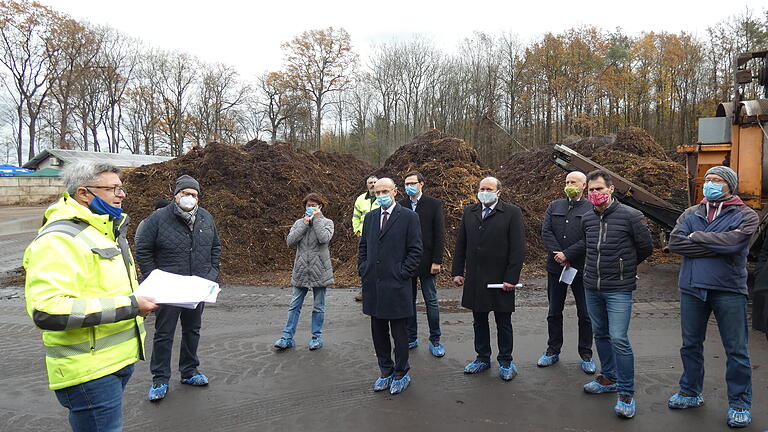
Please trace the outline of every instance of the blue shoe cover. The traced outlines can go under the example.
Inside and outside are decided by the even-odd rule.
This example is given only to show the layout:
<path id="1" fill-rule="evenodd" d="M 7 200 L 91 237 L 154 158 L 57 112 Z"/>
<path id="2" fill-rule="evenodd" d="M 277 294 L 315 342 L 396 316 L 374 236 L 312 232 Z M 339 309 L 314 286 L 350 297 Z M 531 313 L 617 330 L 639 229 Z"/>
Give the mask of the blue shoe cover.
<path id="1" fill-rule="evenodd" d="M 323 347 L 323 339 L 321 338 L 312 338 L 308 346 L 310 351 L 311 350 L 315 350 L 319 349 Z"/>
<path id="2" fill-rule="evenodd" d="M 153 384 L 150 389 L 148 393 L 147 399 L 150 401 L 157 401 L 162 399 L 166 397 L 169 388 L 169 384 Z"/>
<path id="3" fill-rule="evenodd" d="M 596 366 L 594 360 L 582 360 L 581 363 L 581 369 L 587 374 L 591 375 L 596 373 Z"/>
<path id="4" fill-rule="evenodd" d="M 511 380 L 517 376 L 517 369 L 515 363 L 510 363 L 509 367 L 499 366 L 499 375 L 502 380 L 507 381 Z"/>
<path id="5" fill-rule="evenodd" d="M 273 346 L 278 349 L 282 350 L 294 347 L 295 343 L 293 339 L 288 339 L 281 337 L 275 342 Z"/>
<path id="6" fill-rule="evenodd" d="M 736 428 L 741 428 L 745 427 L 751 423 L 752 419 L 750 411 L 745 409 L 739 411 L 733 408 L 729 408 L 727 415 L 727 423 L 729 427 Z"/>
<path id="7" fill-rule="evenodd" d="M 598 381 L 599 377 L 592 381 L 591 381 L 583 386 L 583 390 L 587 393 L 594 394 L 598 394 L 616 392 L 618 389 L 617 383 L 606 385 L 600 384 Z"/>
<path id="8" fill-rule="evenodd" d="M 559 354 L 547 355 L 546 352 L 538 359 L 537 364 L 537 366 L 542 367 L 547 367 L 552 365 L 558 362 L 559 360 Z"/>
<path id="9" fill-rule="evenodd" d="M 684 396 L 678 392 L 669 398 L 668 403 L 668 407 L 671 409 L 683 409 L 701 407 L 704 403 L 704 397 L 702 393 L 697 396 Z"/>
<path id="10" fill-rule="evenodd" d="M 418 339 L 415 340 L 409 343 L 408 348 L 411 349 L 417 348 L 419 345 Z"/>
<path id="11" fill-rule="evenodd" d="M 383 391 L 389 389 L 391 384 L 394 377 L 394 375 L 390 375 L 387 377 L 381 377 L 376 380 L 373 386 L 373 390 L 376 392 Z"/>
<path id="12" fill-rule="evenodd" d="M 435 357 L 442 357 L 446 354 L 445 349 L 443 345 L 438 343 L 437 345 L 431 344 L 430 345 L 429 349 L 431 354 Z"/>
<path id="13" fill-rule="evenodd" d="M 464 373 L 469 374 L 476 374 L 486 370 L 490 368 L 490 364 L 482 361 L 475 360 L 470 363 L 464 368 Z"/>
<path id="14" fill-rule="evenodd" d="M 618 397 L 616 405 L 614 409 L 617 415 L 624 418 L 630 419 L 634 417 L 636 412 L 636 401 L 633 396 L 630 403 L 623 402 L 621 399 L 621 396 Z"/>
<path id="15" fill-rule="evenodd" d="M 209 381 L 206 375 L 202 374 L 197 374 L 187 378 L 181 378 L 181 383 L 190 385 L 195 386 L 204 386 L 209 384 Z"/>
<path id="16" fill-rule="evenodd" d="M 393 380 L 390 388 L 390 394 L 394 395 L 401 393 L 406 390 L 409 386 L 411 382 L 411 377 L 407 374 L 400 379 Z"/>

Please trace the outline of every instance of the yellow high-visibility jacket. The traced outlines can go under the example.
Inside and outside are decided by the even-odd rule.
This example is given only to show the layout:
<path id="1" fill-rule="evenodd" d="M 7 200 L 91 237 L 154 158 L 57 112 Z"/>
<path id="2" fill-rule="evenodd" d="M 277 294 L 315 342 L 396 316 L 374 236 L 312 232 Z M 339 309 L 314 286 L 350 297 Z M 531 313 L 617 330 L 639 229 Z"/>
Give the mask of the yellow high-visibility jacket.
<path id="1" fill-rule="evenodd" d="M 23 259 L 26 276 L 25 294 L 27 311 L 37 327 L 41 328 L 50 390 L 56 390 L 87 382 L 113 373 L 144 358 L 144 344 L 145 331 L 142 317 L 138 315 L 138 304 L 133 292 L 138 286 L 135 267 L 126 238 L 128 215 L 113 222 L 107 215 L 96 215 L 65 192 L 61 199 L 45 211 L 45 223 L 26 250 Z"/>
<path id="2" fill-rule="evenodd" d="M 380 206 L 375 198 L 371 198 L 368 194 L 368 192 L 365 192 L 356 198 L 352 219 L 353 232 L 358 236 L 362 236 L 363 223 L 365 215 L 372 210 L 376 209 Z"/>

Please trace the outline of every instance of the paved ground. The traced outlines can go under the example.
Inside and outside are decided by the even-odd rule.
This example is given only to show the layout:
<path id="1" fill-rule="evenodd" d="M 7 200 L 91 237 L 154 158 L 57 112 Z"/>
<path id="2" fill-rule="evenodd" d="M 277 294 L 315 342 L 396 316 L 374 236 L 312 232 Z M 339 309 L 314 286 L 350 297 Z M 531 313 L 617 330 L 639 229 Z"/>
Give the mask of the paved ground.
<path id="1" fill-rule="evenodd" d="M 125 431 L 344 431 L 360 429 L 370 431 L 461 431 L 472 430 L 569 431 L 728 430 L 723 419 L 727 408 L 724 380 L 725 359 L 715 323 L 711 321 L 706 348 L 706 406 L 685 412 L 673 412 L 666 407 L 666 398 L 675 391 L 680 372 L 679 347 L 680 340 L 675 265 L 642 267 L 630 335 L 636 358 L 638 414 L 634 420 L 622 420 L 613 415 L 614 395 L 584 395 L 580 386 L 590 379 L 580 371 L 576 349 L 575 308 L 570 301 L 566 315 L 567 331 L 561 363 L 543 370 L 534 366 L 546 343 L 546 298 L 541 280 L 530 280 L 527 287 L 518 293 L 518 311 L 512 316 L 515 329 L 515 359 L 521 374 L 510 383 L 500 381 L 496 368 L 479 376 L 466 376 L 460 371 L 473 357 L 471 315 L 458 306 L 460 289 L 440 289 L 443 339 L 448 353 L 444 359 L 433 358 L 424 345 L 411 352 L 413 386 L 398 397 L 369 390 L 378 373 L 370 335 L 369 322 L 353 299 L 353 290 L 340 289 L 328 291 L 324 349 L 310 353 L 307 348 L 312 300 L 307 300 L 296 338 L 302 345 L 285 352 L 274 352 L 271 346 L 283 327 L 291 291 L 287 289 L 243 286 L 224 286 L 218 303 L 206 308 L 200 347 L 201 371 L 209 375 L 212 384 L 205 389 L 179 385 L 175 375 L 167 399 L 153 405 L 144 399 L 151 380 L 147 362 L 140 362 L 125 392 Z M 23 288 L 6 284 L 0 291 L 0 431 L 67 431 L 66 412 L 47 388 L 40 335 L 24 312 Z M 762 333 L 751 332 L 755 421 L 748 430 L 761 431 L 768 428 L 768 343 Z M 24 247 L 34 233 L 3 234 L 0 222 L 0 260 L 17 267 Z M 423 312 L 419 313 L 421 340 L 427 339 L 426 321 Z M 153 318 L 146 323 L 151 342 Z M 36 216 L 35 210 L 23 217 Z"/>
<path id="2" fill-rule="evenodd" d="M 151 381 L 147 362 L 140 362 L 125 392 L 126 431 L 284 431 L 305 430 L 330 431 L 363 429 L 371 431 L 412 430 L 465 430 L 482 426 L 483 430 L 574 431 L 645 431 L 658 429 L 711 431 L 725 430 L 724 357 L 715 325 L 711 326 L 706 348 L 706 406 L 691 412 L 671 412 L 664 401 L 675 390 L 680 371 L 677 302 L 640 302 L 635 305 L 630 337 L 636 356 L 638 417 L 627 422 L 613 415 L 614 395 L 586 396 L 580 386 L 589 379 L 579 370 L 575 344 L 575 311 L 571 305 L 566 318 L 570 328 L 561 362 L 546 370 L 534 366 L 546 340 L 545 308 L 531 301 L 512 316 L 515 328 L 515 359 L 521 374 L 509 384 L 496 377 L 496 369 L 478 376 L 465 376 L 460 370 L 473 358 L 471 316 L 455 307 L 459 289 L 441 290 L 444 309 L 441 319 L 447 353 L 446 358 L 434 359 L 423 346 L 411 352 L 413 385 L 402 396 L 371 392 L 370 386 L 378 373 L 369 333 L 369 322 L 352 299 L 352 290 L 330 290 L 327 301 L 326 347 L 316 352 L 308 352 L 310 302 L 306 304 L 296 338 L 302 345 L 286 352 L 273 352 L 270 344 L 280 335 L 290 296 L 288 289 L 225 286 L 218 303 L 206 309 L 200 350 L 201 370 L 212 378 L 209 388 L 193 388 L 177 384 L 175 375 L 168 398 L 155 404 L 143 400 Z M 66 431 L 66 411 L 58 405 L 52 392 L 47 390 L 39 333 L 24 314 L 22 298 L 0 300 L 0 389 L 0 431 Z M 748 430 L 768 429 L 768 344 L 761 333 L 752 332 L 751 347 L 754 371 L 754 426 Z M 426 322 L 420 313 L 420 335 L 426 339 Z M 147 327 L 151 335 L 153 327 L 151 318 Z"/>

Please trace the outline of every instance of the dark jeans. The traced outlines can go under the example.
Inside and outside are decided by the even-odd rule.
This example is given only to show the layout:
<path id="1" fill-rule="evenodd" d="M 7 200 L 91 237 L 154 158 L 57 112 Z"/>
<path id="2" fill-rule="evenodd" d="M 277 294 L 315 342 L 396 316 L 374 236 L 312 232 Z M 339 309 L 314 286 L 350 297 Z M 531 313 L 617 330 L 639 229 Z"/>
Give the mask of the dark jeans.
<path id="1" fill-rule="evenodd" d="M 682 391 L 691 395 L 698 395 L 703 391 L 704 371 L 703 342 L 705 341 L 708 319 L 713 311 L 727 357 L 726 366 L 726 379 L 729 407 L 750 409 L 752 404 L 751 364 L 748 349 L 747 297 L 743 294 L 711 290 L 707 292 L 707 300 L 703 301 L 695 296 L 682 293 L 680 302 L 681 312 L 682 346 L 680 350 L 683 367 L 683 372 L 679 383 Z"/>
<path id="2" fill-rule="evenodd" d="M 548 295 L 549 307 L 547 319 L 549 336 L 548 343 L 548 355 L 560 354 L 563 343 L 563 313 L 568 287 L 565 283 L 559 282 L 560 273 L 549 273 L 548 274 Z M 583 283 L 583 277 L 579 273 L 570 286 L 576 303 L 578 322 L 578 352 L 582 359 L 587 360 L 592 359 L 592 333 L 591 322 L 587 308 Z"/>
<path id="3" fill-rule="evenodd" d="M 501 366 L 508 367 L 512 360 L 513 340 L 513 330 L 510 312 L 494 312 L 497 329 L 497 341 L 499 353 L 496 359 Z M 475 348 L 477 355 L 477 360 L 490 364 L 491 351 L 489 321 L 489 312 L 473 312 L 473 323 L 475 339 Z"/>
<path id="4" fill-rule="evenodd" d="M 604 377 L 617 382 L 619 393 L 634 394 L 634 356 L 628 337 L 628 331 L 632 310 L 632 292 L 605 292 L 594 290 L 585 290 L 585 295 L 592 324 L 596 347 L 601 365 L 601 373 Z"/>
<path id="5" fill-rule="evenodd" d="M 414 311 L 416 311 L 417 280 L 420 280 L 422 293 L 425 303 L 428 324 L 430 332 L 429 341 L 435 343 L 439 343 L 441 334 L 439 316 L 439 308 L 437 299 L 436 278 L 435 274 L 427 276 L 412 277 L 413 297 Z M 418 331 L 417 316 L 415 313 L 408 321 L 408 336 L 410 342 L 417 340 Z"/>
<path id="6" fill-rule="evenodd" d="M 123 392 L 134 370 L 135 365 L 131 364 L 112 374 L 87 382 L 55 391 L 55 394 L 61 405 L 69 410 L 69 422 L 74 432 L 119 432 L 123 431 L 122 410 Z"/>
<path id="7" fill-rule="evenodd" d="M 173 306 L 163 305 L 156 311 L 155 330 L 153 342 L 153 348 L 150 365 L 150 369 L 153 376 L 153 384 L 168 384 L 171 373 L 170 363 L 172 351 L 173 340 L 177 322 L 181 321 L 182 331 L 182 336 L 179 363 L 179 369 L 182 378 L 187 378 L 198 374 L 199 360 L 197 356 L 197 350 L 200 336 L 201 318 L 205 303 L 201 302 L 195 309 L 189 309 Z"/>
<path id="8" fill-rule="evenodd" d="M 407 373 L 410 368 L 408 361 L 409 355 L 407 331 L 406 327 L 408 318 L 396 319 L 390 320 L 371 317 L 371 324 L 372 338 L 382 377 L 394 374 L 397 379 L 401 378 Z M 392 342 L 390 339 L 390 330 L 394 346 L 394 350 L 395 362 L 392 361 Z"/>

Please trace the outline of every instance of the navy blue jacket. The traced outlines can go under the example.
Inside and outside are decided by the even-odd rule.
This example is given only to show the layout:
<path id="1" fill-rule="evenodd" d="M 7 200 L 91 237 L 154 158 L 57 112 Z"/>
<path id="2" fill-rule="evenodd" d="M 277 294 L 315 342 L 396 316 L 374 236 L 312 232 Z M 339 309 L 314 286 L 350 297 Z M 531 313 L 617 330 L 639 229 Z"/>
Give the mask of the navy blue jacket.
<path id="1" fill-rule="evenodd" d="M 559 274 L 564 268 L 555 261 L 553 252 L 565 250 L 583 238 L 582 226 L 582 215 L 594 208 L 585 198 L 575 201 L 565 198 L 553 201 L 548 207 L 544 217 L 542 228 L 542 235 L 544 246 L 548 253 L 547 272 Z M 583 259 L 579 259 L 570 263 L 571 267 L 578 269 L 580 276 L 583 269 Z"/>
<path id="2" fill-rule="evenodd" d="M 585 256 L 583 278 L 585 288 L 609 292 L 622 292 L 636 289 L 637 266 L 652 254 L 653 249 L 652 242 L 646 219 L 640 211 L 625 205 L 614 199 L 612 203 L 601 213 L 593 209 L 582 216 L 583 239 L 563 251 L 569 261 L 575 261 Z"/>
<path id="3" fill-rule="evenodd" d="M 422 255 L 422 245 L 421 230 L 418 214 L 396 203 L 383 230 L 380 230 L 381 208 L 374 209 L 366 215 L 360 240 L 358 258 L 358 272 L 362 279 L 363 313 L 379 319 L 400 319 L 415 315 L 411 278 L 416 275 Z"/>
<path id="4" fill-rule="evenodd" d="M 148 276 L 152 270 L 158 269 L 181 275 L 194 275 L 213 281 L 217 280 L 219 273 L 221 246 L 214 221 L 210 213 L 199 206 L 192 231 L 181 216 L 180 211 L 175 204 L 170 204 L 155 211 L 141 223 L 141 229 L 137 229 L 135 241 L 136 245 L 135 257 L 142 274 L 142 280 Z"/>
<path id="5" fill-rule="evenodd" d="M 679 277 L 679 287 L 682 292 L 704 299 L 706 295 L 705 290 L 715 290 L 735 292 L 747 295 L 747 257 L 752 236 L 758 231 L 759 219 L 755 211 L 742 203 L 738 196 L 727 201 L 737 201 L 736 205 L 724 205 L 719 215 L 710 223 L 706 220 L 707 203 L 702 203 L 687 209 L 678 219 L 675 227 L 670 236 L 669 251 L 683 256 Z"/>

